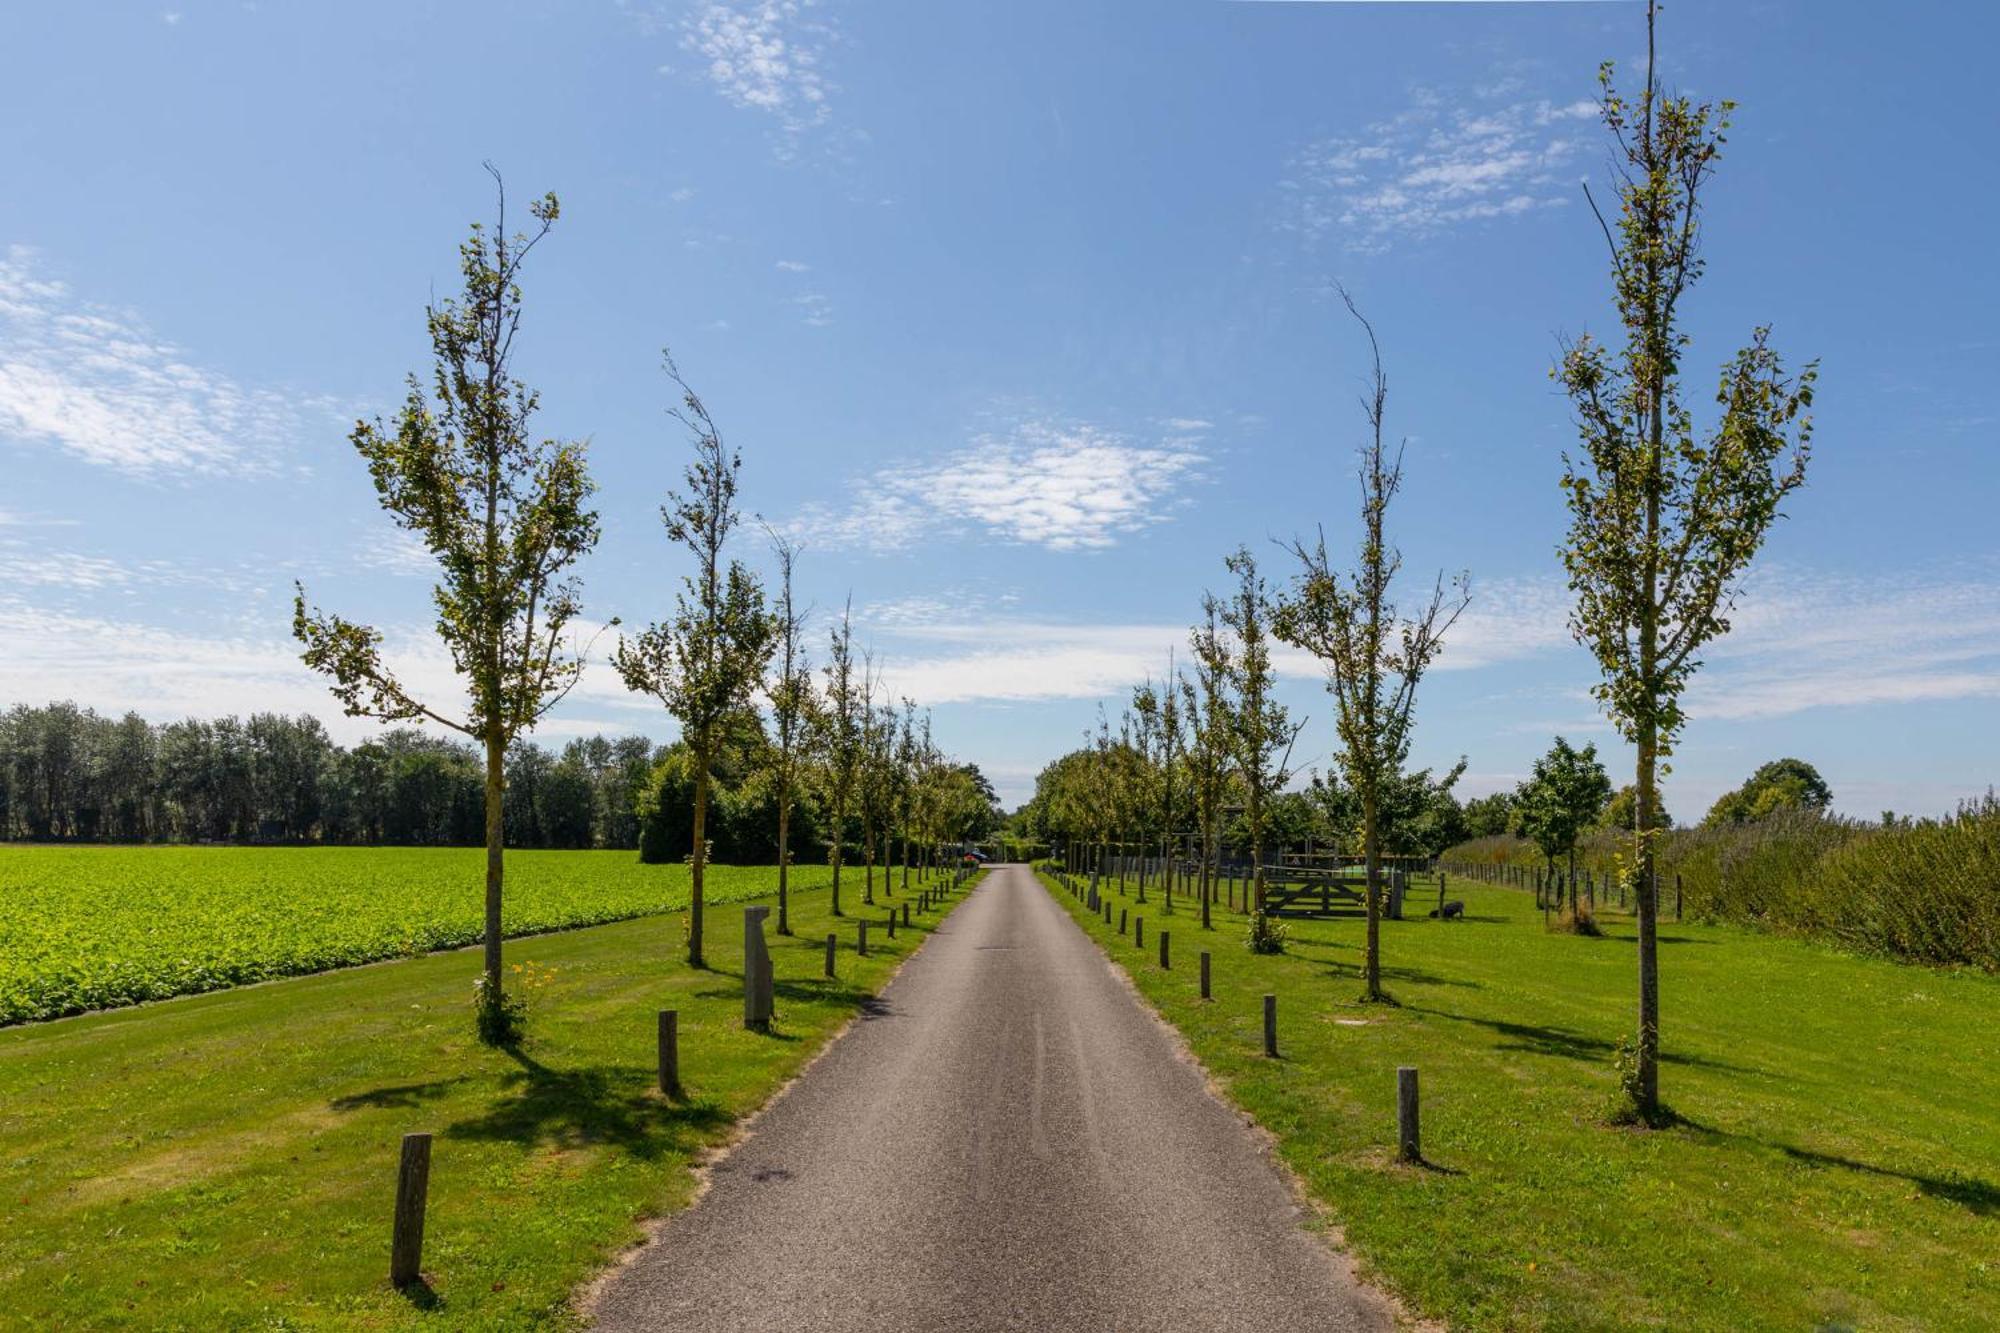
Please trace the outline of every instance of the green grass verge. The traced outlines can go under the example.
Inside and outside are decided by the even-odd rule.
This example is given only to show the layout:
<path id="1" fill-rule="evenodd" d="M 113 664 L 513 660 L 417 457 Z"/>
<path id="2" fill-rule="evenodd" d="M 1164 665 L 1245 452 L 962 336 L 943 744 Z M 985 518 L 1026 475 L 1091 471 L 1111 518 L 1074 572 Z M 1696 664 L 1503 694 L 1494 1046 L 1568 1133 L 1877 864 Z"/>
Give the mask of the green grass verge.
<path id="1" fill-rule="evenodd" d="M 0 845 L 0 1024 L 45 1018 L 462 946 L 483 936 L 484 852 L 477 848 L 66 846 Z M 686 907 L 691 873 L 686 865 L 642 865 L 631 851 L 509 850 L 505 860 L 504 926 L 510 937 L 595 924 Z M 704 897 L 713 904 L 775 891 L 775 867 L 709 868 Z M 792 883 L 802 888 L 828 883 L 831 871 L 824 865 L 794 868 Z"/>
<path id="2" fill-rule="evenodd" d="M 1924 970 L 1732 927 L 1669 923 L 1662 928 L 1663 1094 L 1685 1122 L 1659 1133 L 1610 1127 L 1614 1049 L 1633 1019 L 1636 967 L 1630 918 L 1604 913 L 1605 939 L 1546 933 L 1530 894 L 1453 880 L 1448 893 L 1467 902 L 1468 920 L 1384 922 L 1385 981 L 1398 1007 L 1360 1005 L 1361 922 L 1292 922 L 1287 954 L 1260 958 L 1244 949 L 1245 918 L 1221 910 L 1207 935 L 1183 900 L 1168 920 L 1153 889 L 1143 951 L 1117 932 L 1118 893 L 1108 928 L 1052 882 L 1051 892 L 1123 967 L 1237 1103 L 1278 1136 L 1279 1152 L 1342 1227 L 1352 1249 L 1415 1310 L 1462 1328 L 1987 1329 L 2000 1325 L 2000 978 Z M 1395 1068 L 1420 1068 L 1425 1168 L 1395 1164 Z M 1262 995 L 1279 995 L 1280 1060 L 1262 1058 Z M 1198 998 L 1198 953 L 1212 952 L 1213 1002 Z M 1156 930 L 1173 931 L 1173 969 L 1158 968 Z"/>
<path id="3" fill-rule="evenodd" d="M 709 920 L 710 971 L 685 966 L 681 916 L 658 916 L 511 943 L 507 958 L 554 974 L 533 994 L 527 1044 L 510 1055 L 472 1040 L 471 983 L 480 965 L 477 951 L 452 952 L 0 1031 L 0 1323 L 36 1328 L 394 1328 L 442 1321 L 451 1327 L 512 1328 L 564 1323 L 572 1289 L 641 1234 L 638 1220 L 685 1205 L 694 1186 L 686 1164 L 781 1087 L 926 936 L 938 909 L 887 940 L 881 905 L 868 910 L 870 957 L 855 955 L 856 882 L 845 921 L 831 920 L 824 890 L 794 896 L 792 939 L 774 936 L 777 1025 L 769 1036 L 741 1028 L 741 913 L 716 910 Z M 435 1134 L 424 1267 L 429 1287 L 401 1295 L 385 1280 L 399 1136 L 416 1130 Z M 673 1104 L 656 1093 L 656 1012 L 678 1008 L 685 1101 Z M 838 931 L 837 980 L 822 979 L 823 940 Z"/>

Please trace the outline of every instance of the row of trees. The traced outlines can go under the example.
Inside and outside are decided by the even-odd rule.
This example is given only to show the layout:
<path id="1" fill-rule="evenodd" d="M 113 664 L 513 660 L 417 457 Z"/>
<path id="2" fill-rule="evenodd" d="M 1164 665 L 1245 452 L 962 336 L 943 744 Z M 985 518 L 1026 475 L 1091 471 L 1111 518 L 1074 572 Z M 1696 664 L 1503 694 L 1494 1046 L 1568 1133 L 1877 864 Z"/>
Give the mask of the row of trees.
<path id="1" fill-rule="evenodd" d="M 133 712 L 114 719 L 67 701 L 41 707 L 17 706 L 0 715 L 0 839 L 147 841 L 199 841 L 438 845 L 478 843 L 483 835 L 482 782 L 477 755 L 466 746 L 406 726 L 347 749 L 334 743 L 317 718 L 266 713 L 154 725 Z M 636 848 L 641 827 L 636 803 L 659 756 L 647 737 L 574 739 L 558 751 L 519 741 L 506 754 L 503 823 L 509 846 L 564 848 Z"/>
<path id="2" fill-rule="evenodd" d="M 600 536 L 584 442 L 539 437 L 532 428 L 539 396 L 512 373 L 523 308 L 521 268 L 560 217 L 553 193 L 532 203 L 530 232 L 509 233 L 505 189 L 494 171 L 500 205 L 492 229 L 476 223 L 460 249 L 461 293 L 426 308 L 433 363 L 427 383 L 411 375 L 403 407 L 392 421 L 359 422 L 350 436 L 391 519 L 422 542 L 437 564 L 436 628 L 465 685 L 462 705 L 416 696 L 384 657 L 379 629 L 309 606 L 303 586 L 296 591 L 294 626 L 307 666 L 326 675 L 347 713 L 392 722 L 428 722 L 462 735 L 483 758 L 483 832 L 487 856 L 483 971 L 476 1010 L 482 1038 L 503 1043 L 518 1036 L 522 1009 L 503 990 L 501 913 L 510 750 L 574 687 L 595 648 L 579 634 L 582 588 L 575 569 Z M 788 930 L 788 871 L 794 818 L 809 795 L 818 801 L 827 831 L 837 914 L 848 827 L 858 824 L 869 898 L 878 852 L 886 865 L 891 832 L 901 836 L 903 855 L 969 834 L 992 809 L 973 772 L 946 762 L 912 704 L 886 699 L 879 671 L 864 650 L 857 659 L 850 617 L 843 611 L 817 682 L 806 648 L 807 616 L 794 601 L 795 547 L 773 533 L 779 584 L 774 600 L 731 545 L 744 517 L 737 500 L 741 459 L 668 354 L 663 366 L 679 397 L 670 414 L 693 444 L 681 487 L 670 491 L 660 511 L 667 538 L 690 560 L 668 616 L 618 640 L 609 658 L 628 689 L 657 701 L 680 727 L 679 768 L 653 782 L 648 807 L 656 821 L 674 806 L 663 793 L 677 779 L 688 787 L 688 857 L 692 874 L 688 962 L 704 964 L 704 873 L 711 856 L 710 826 L 719 758 L 762 696 L 774 722 L 765 745 L 779 875 L 780 931 Z"/>
<path id="3" fill-rule="evenodd" d="M 1115 738 L 1101 713 L 1093 744 L 1058 761 L 1041 775 L 1031 813 L 1044 827 L 1103 844 L 1136 828 L 1144 838 L 1174 835 L 1176 779 L 1190 797 L 1203 925 L 1211 926 L 1212 871 L 1226 839 L 1249 853 L 1250 948 L 1263 953 L 1279 950 L 1282 938 L 1266 911 L 1265 867 L 1279 846 L 1309 840 L 1359 853 L 1366 869 L 1365 1000 L 1382 1001 L 1380 946 L 1384 856 L 1405 849 L 1435 852 L 1462 837 L 1463 815 L 1451 793 L 1465 762 L 1440 777 L 1407 770 L 1418 685 L 1470 597 L 1468 578 L 1436 579 L 1411 613 L 1400 612 L 1392 594 L 1402 559 L 1387 535 L 1387 513 L 1402 483 L 1402 450 L 1386 445 L 1387 380 L 1373 328 L 1343 289 L 1340 295 L 1368 339 L 1372 366 L 1362 404 L 1369 431 L 1360 452 L 1361 536 L 1351 567 L 1337 568 L 1323 534 L 1290 544 L 1296 572 L 1287 589 L 1273 594 L 1248 548 L 1240 548 L 1224 561 L 1235 585 L 1226 597 L 1204 594 L 1201 619 L 1191 631 L 1192 679 L 1169 668 L 1165 686 L 1140 685 Z M 1305 792 L 1291 792 L 1293 744 L 1300 729 L 1274 695 L 1270 649 L 1278 640 L 1310 652 L 1323 667 L 1340 745 L 1330 770 L 1314 774 Z"/>
<path id="4" fill-rule="evenodd" d="M 1633 832 L 1627 871 L 1637 906 L 1638 1013 L 1624 1084 L 1634 1119 L 1660 1124 L 1656 842 L 1664 820 L 1657 783 L 1685 722 L 1680 701 L 1709 644 L 1725 633 L 1740 582 L 1788 497 L 1805 481 L 1817 367 L 1790 374 L 1761 326 L 1723 365 L 1715 388 L 1716 420 L 1702 430 L 1686 402 L 1681 363 L 1691 341 L 1681 326 L 1685 298 L 1704 274 L 1702 208 L 1734 109 L 1664 92 L 1655 59 L 1657 4 L 1648 0 L 1645 82 L 1635 96 L 1617 90 L 1610 62 L 1600 68 L 1602 120 L 1613 141 L 1615 215 L 1585 191 L 1608 250 L 1620 336 L 1610 343 L 1585 335 L 1565 343 L 1553 372 L 1572 404 L 1580 443 L 1565 455 L 1561 486 L 1571 518 L 1560 552 L 1575 600 L 1569 628 L 1599 663 L 1596 697 L 1636 758 L 1626 828 Z M 1260 865 L 1291 729 L 1266 721 L 1267 638 L 1274 636 L 1312 653 L 1324 667 L 1340 746 L 1335 767 L 1359 809 L 1359 838 L 1368 863 L 1367 999 L 1380 999 L 1378 878 L 1387 800 L 1408 757 L 1417 686 L 1467 597 L 1464 583 L 1437 582 L 1411 615 L 1399 615 L 1390 594 L 1401 563 L 1385 532 L 1386 514 L 1402 483 L 1401 452 L 1383 444 L 1387 384 L 1373 330 L 1346 299 L 1368 335 L 1373 368 L 1361 401 L 1370 431 L 1360 451 L 1361 521 L 1353 564 L 1336 569 L 1323 537 L 1290 544 L 1298 572 L 1286 594 L 1270 600 L 1246 551 L 1229 559 L 1239 592 L 1206 612 L 1208 631 L 1226 639 L 1239 715 L 1229 729 L 1245 834 Z M 1520 816 L 1555 838 L 1602 790 L 1577 751 L 1539 764 Z M 1102 774 L 1082 823 L 1099 829 L 1119 823 L 1119 803 Z M 1810 785 L 1780 780 L 1770 801 L 1811 798 Z"/>

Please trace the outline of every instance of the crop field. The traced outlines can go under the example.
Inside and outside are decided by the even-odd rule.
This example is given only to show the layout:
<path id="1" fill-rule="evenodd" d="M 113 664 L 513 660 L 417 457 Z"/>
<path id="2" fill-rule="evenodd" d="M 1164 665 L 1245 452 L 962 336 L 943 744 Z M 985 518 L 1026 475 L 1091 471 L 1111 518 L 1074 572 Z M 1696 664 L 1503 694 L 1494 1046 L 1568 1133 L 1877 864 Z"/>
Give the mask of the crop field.
<path id="1" fill-rule="evenodd" d="M 76 846 L 0 846 L 0 1026 L 468 945 L 479 940 L 483 915 L 484 850 L 474 848 L 291 848 Z M 519 851 L 506 854 L 505 930 L 515 936 L 613 921 L 685 908 L 689 898 L 689 872 L 685 865 L 642 865 L 632 851 Z M 713 902 L 748 899 L 775 889 L 776 867 L 709 868 L 706 899 Z M 791 879 L 800 889 L 827 883 L 828 869 L 796 866 Z"/>

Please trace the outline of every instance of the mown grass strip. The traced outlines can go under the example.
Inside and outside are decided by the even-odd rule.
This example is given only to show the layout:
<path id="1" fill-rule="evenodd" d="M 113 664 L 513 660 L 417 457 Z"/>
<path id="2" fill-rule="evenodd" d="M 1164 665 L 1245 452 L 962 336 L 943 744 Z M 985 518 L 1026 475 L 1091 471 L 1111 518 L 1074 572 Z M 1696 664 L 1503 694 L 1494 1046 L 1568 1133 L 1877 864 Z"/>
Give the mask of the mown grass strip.
<path id="1" fill-rule="evenodd" d="M 8 1320 L 33 1328 L 398 1328 L 443 1320 L 452 1327 L 519 1328 L 565 1322 L 572 1289 L 640 1235 L 639 1219 L 684 1206 L 694 1187 L 687 1165 L 792 1076 L 927 936 L 944 912 L 916 913 L 894 940 L 871 930 L 869 957 L 854 955 L 852 922 L 830 919 L 824 890 L 794 898 L 794 935 L 779 938 L 767 923 L 776 980 L 776 1024 L 768 1036 L 742 1029 L 740 906 L 716 911 L 710 924 L 712 970 L 693 972 L 682 963 L 681 917 L 657 916 L 513 943 L 508 960 L 549 978 L 533 990 L 529 1041 L 517 1052 L 490 1051 L 471 1040 L 470 994 L 477 952 L 454 952 L 0 1031 L 0 1190 L 9 1224 L 0 1234 L 0 1306 Z M 409 1131 L 434 1133 L 423 1285 L 399 1295 L 386 1280 L 399 1139 Z M 656 1091 L 657 1013 L 678 1009 L 684 1101 L 669 1102 Z M 822 977 L 824 936 L 840 932 L 836 979 Z"/>

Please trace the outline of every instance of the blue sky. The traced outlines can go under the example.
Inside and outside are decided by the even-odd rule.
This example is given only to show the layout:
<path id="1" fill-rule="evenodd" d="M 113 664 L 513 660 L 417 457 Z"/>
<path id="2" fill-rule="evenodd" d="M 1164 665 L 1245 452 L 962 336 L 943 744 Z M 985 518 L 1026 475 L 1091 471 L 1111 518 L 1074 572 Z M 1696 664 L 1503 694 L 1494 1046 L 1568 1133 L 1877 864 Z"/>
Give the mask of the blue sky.
<path id="1" fill-rule="evenodd" d="M 893 686 L 933 706 L 942 743 L 987 767 L 1009 801 L 1173 647 L 1239 541 L 1286 574 L 1278 541 L 1322 521 L 1336 544 L 1351 542 L 1362 344 L 1327 289 L 1343 280 L 1378 325 L 1391 383 L 1390 429 L 1409 438 L 1407 490 L 1392 519 L 1412 579 L 1469 568 L 1476 600 L 1422 696 L 1417 761 L 1469 760 L 1467 793 L 1512 785 L 1555 731 L 1616 747 L 1587 695 L 1593 668 L 1564 630 L 1558 454 L 1574 434 L 1547 372 L 1560 336 L 1609 324 L 1605 254 L 1578 188 L 1608 165 L 1590 101 L 1597 62 L 1644 52 L 1637 4 L 1008 3 L 174 4 L 11 5 L 0 24 L 0 702 L 64 698 L 160 718 L 266 708 L 315 711 L 355 738 L 288 640 L 291 580 L 325 606 L 382 624 L 407 670 L 440 696 L 453 689 L 428 633 L 423 564 L 381 515 L 345 434 L 355 415 L 389 409 L 424 358 L 423 301 L 451 289 L 464 225 L 490 214 L 489 157 L 520 200 L 553 188 L 564 218 L 532 263 L 519 371 L 542 391 L 546 432 L 590 437 L 606 537 L 583 571 L 592 616 L 658 617 L 681 570 L 655 514 L 684 457 L 657 356 L 667 344 L 744 457 L 748 506 L 803 535 L 802 591 L 824 611 L 848 597 Z M 1682 0 L 1664 18 L 1665 70 L 1679 88 L 1742 103 L 1709 211 L 1709 278 L 1689 307 L 1697 386 L 1762 321 L 1789 359 L 1823 361 L 1814 467 L 1696 686 L 1667 801 L 1685 819 L 1771 756 L 1817 762 L 1849 812 L 1937 811 L 1989 785 L 2000 726 L 2000 547 L 1989 516 L 2000 477 L 1994 141 L 2000 118 L 1986 85 L 2000 18 L 1984 5 Z M 673 728 L 595 669 L 542 735 Z M 1286 661 L 1286 698 L 1309 722 L 1298 757 L 1325 762 L 1330 707 L 1308 662 Z"/>

